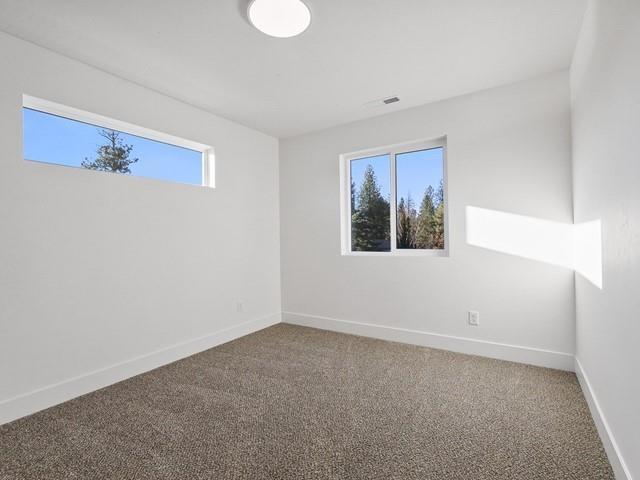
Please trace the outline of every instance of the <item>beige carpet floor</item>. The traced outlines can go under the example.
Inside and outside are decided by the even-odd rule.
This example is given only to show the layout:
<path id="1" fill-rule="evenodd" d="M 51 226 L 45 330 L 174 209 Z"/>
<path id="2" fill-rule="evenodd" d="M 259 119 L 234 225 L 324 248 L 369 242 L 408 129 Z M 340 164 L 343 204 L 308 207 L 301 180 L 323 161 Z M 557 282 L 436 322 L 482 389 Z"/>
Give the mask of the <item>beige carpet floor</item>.
<path id="1" fill-rule="evenodd" d="M 0 427 L 0 479 L 330 479 L 477 480 L 492 479 L 614 479 L 575 375 L 571 373 L 288 325 L 280 324 Z"/>

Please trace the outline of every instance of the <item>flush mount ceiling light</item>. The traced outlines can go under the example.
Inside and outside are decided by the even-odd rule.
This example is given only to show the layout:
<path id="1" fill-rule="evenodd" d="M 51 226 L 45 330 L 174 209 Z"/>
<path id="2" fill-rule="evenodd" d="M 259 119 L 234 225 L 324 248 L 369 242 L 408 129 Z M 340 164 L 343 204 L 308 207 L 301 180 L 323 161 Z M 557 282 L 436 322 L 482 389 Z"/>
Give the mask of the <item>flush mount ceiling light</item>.
<path id="1" fill-rule="evenodd" d="M 286 38 L 295 36 L 300 34 L 306 30 L 310 24 L 311 20 L 311 14 L 309 8 L 300 0 L 252 0 L 248 7 L 248 17 L 253 26 L 262 32 L 270 36 L 281 38 Z"/>

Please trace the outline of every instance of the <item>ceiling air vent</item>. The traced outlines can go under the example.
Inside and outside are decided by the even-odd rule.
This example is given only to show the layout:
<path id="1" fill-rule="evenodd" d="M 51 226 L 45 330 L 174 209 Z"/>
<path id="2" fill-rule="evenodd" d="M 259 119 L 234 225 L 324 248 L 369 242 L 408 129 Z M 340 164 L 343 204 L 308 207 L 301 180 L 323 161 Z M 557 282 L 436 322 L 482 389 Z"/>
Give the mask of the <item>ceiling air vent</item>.
<path id="1" fill-rule="evenodd" d="M 380 98 L 366 102 L 364 106 L 368 108 L 373 108 L 380 107 L 380 108 L 399 102 L 400 100 L 398 96 L 392 96 L 388 97 Z"/>

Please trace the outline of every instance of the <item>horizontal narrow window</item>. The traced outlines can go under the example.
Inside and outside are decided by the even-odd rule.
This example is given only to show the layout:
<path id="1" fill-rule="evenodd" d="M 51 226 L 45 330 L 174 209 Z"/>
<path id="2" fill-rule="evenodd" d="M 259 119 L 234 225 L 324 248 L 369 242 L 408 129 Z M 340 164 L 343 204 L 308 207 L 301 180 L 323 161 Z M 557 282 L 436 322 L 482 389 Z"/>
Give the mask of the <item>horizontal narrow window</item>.
<path id="1" fill-rule="evenodd" d="M 341 157 L 341 174 L 344 187 L 342 200 L 343 254 L 422 254 L 443 255 L 447 253 L 446 183 L 445 172 L 445 139 L 435 141 L 415 143 L 371 150 L 361 154 L 348 154 Z"/>
<path id="2" fill-rule="evenodd" d="M 23 111 L 23 155 L 26 160 L 142 177 L 195 185 L 213 186 L 212 177 L 212 153 L 209 147 L 115 120 L 25 96 Z"/>

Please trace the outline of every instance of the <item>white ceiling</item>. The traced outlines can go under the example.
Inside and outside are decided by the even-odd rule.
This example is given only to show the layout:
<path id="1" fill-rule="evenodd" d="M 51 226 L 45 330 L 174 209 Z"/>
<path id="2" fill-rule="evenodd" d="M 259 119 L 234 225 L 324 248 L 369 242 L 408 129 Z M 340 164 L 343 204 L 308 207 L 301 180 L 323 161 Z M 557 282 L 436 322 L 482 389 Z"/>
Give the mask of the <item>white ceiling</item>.
<path id="1" fill-rule="evenodd" d="M 4 31 L 272 135 L 287 137 L 528 78 L 569 67 L 587 0 L 305 0 L 312 11 L 312 27 L 299 37 L 284 39 L 270 38 L 251 27 L 246 18 L 247 0 L 0 0 L 0 29 Z M 384 107 L 365 105 L 371 100 L 397 95 L 402 102 Z"/>

